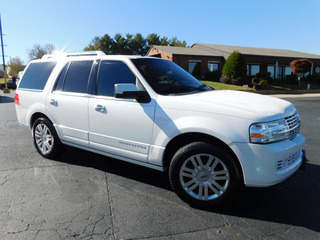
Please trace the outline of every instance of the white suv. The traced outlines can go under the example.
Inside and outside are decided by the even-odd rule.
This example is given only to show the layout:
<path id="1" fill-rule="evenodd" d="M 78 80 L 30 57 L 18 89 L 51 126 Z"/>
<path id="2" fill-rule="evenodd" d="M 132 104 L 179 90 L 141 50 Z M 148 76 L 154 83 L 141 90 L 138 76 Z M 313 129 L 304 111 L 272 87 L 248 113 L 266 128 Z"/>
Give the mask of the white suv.
<path id="1" fill-rule="evenodd" d="M 274 185 L 286 179 L 298 170 L 304 159 L 302 147 L 305 139 L 299 132 L 300 118 L 294 106 L 286 101 L 257 94 L 235 91 L 217 91 L 209 88 L 172 62 L 163 59 L 135 56 L 109 56 L 99 52 L 88 52 L 61 56 L 45 56 L 40 60 L 34 60 L 29 63 L 19 84 L 15 95 L 16 111 L 19 123 L 32 131 L 36 149 L 43 157 L 54 158 L 59 154 L 64 144 L 79 148 L 162 171 L 168 170 L 171 185 L 180 198 L 192 205 L 204 207 L 216 205 L 230 198 L 241 185 L 260 187 Z"/>

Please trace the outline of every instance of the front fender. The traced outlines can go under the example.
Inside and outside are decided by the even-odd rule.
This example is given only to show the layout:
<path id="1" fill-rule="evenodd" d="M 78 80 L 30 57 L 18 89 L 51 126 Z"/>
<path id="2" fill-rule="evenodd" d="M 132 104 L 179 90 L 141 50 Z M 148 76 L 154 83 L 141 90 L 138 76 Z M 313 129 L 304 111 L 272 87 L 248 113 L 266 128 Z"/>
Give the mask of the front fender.
<path id="1" fill-rule="evenodd" d="M 248 142 L 249 138 L 248 133 L 250 124 L 249 120 L 235 117 L 208 113 L 186 111 L 182 111 L 170 109 L 166 110 L 165 112 L 157 109 L 154 124 L 155 124 L 153 134 L 153 145 L 161 147 L 165 147 L 172 138 L 185 133 L 203 133 L 219 139 L 229 145 L 233 142 Z"/>

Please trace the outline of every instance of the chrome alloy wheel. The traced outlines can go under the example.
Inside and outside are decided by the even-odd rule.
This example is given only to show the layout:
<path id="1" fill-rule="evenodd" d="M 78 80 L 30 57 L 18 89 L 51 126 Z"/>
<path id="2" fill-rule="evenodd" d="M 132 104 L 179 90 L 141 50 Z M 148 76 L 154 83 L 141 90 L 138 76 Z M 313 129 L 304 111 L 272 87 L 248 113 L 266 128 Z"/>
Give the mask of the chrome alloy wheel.
<path id="1" fill-rule="evenodd" d="M 54 143 L 54 139 L 48 127 L 44 124 L 39 124 L 36 126 L 35 133 L 35 140 L 38 147 L 42 154 L 46 154 L 52 150 Z"/>
<path id="2" fill-rule="evenodd" d="M 190 157 L 184 162 L 180 169 L 179 176 L 181 185 L 185 192 L 194 198 L 206 201 L 215 199 L 221 196 L 227 189 L 230 181 L 230 177 L 228 169 L 224 163 L 218 158 L 213 155 L 209 154 L 198 154 Z"/>

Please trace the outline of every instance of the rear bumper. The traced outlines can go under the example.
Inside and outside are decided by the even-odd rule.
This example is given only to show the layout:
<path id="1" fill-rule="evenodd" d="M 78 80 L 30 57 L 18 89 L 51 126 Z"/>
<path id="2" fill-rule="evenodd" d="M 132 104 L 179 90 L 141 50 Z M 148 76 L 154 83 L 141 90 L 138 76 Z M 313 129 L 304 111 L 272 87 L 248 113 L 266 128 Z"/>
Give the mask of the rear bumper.
<path id="1" fill-rule="evenodd" d="M 302 149 L 302 145 L 306 139 L 301 134 L 297 134 L 296 138 L 292 140 L 287 140 L 270 144 L 235 143 L 230 146 L 236 154 L 240 162 L 242 167 L 245 185 L 251 187 L 265 187 L 274 185 L 283 181 L 293 174 L 302 166 L 305 160 L 305 153 Z"/>

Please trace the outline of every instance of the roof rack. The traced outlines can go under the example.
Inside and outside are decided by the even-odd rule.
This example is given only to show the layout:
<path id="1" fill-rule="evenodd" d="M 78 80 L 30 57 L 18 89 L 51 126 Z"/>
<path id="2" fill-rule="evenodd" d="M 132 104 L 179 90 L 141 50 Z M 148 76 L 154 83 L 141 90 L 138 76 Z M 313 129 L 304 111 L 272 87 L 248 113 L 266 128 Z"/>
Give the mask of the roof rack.
<path id="1" fill-rule="evenodd" d="M 44 57 L 43 55 L 41 59 L 44 59 L 55 58 L 55 55 L 51 54 L 45 54 Z"/>
<path id="2" fill-rule="evenodd" d="M 106 54 L 105 52 L 101 51 L 86 51 L 84 52 L 67 53 L 63 53 L 61 54 L 60 52 L 60 56 L 66 57 L 70 57 L 85 56 L 105 56 Z M 42 59 L 56 58 L 58 56 L 54 54 L 47 54 L 43 56 Z"/>
<path id="3" fill-rule="evenodd" d="M 67 58 L 68 57 L 75 56 L 105 56 L 106 54 L 105 52 L 101 51 L 87 51 L 83 52 L 71 53 L 66 53 Z"/>

